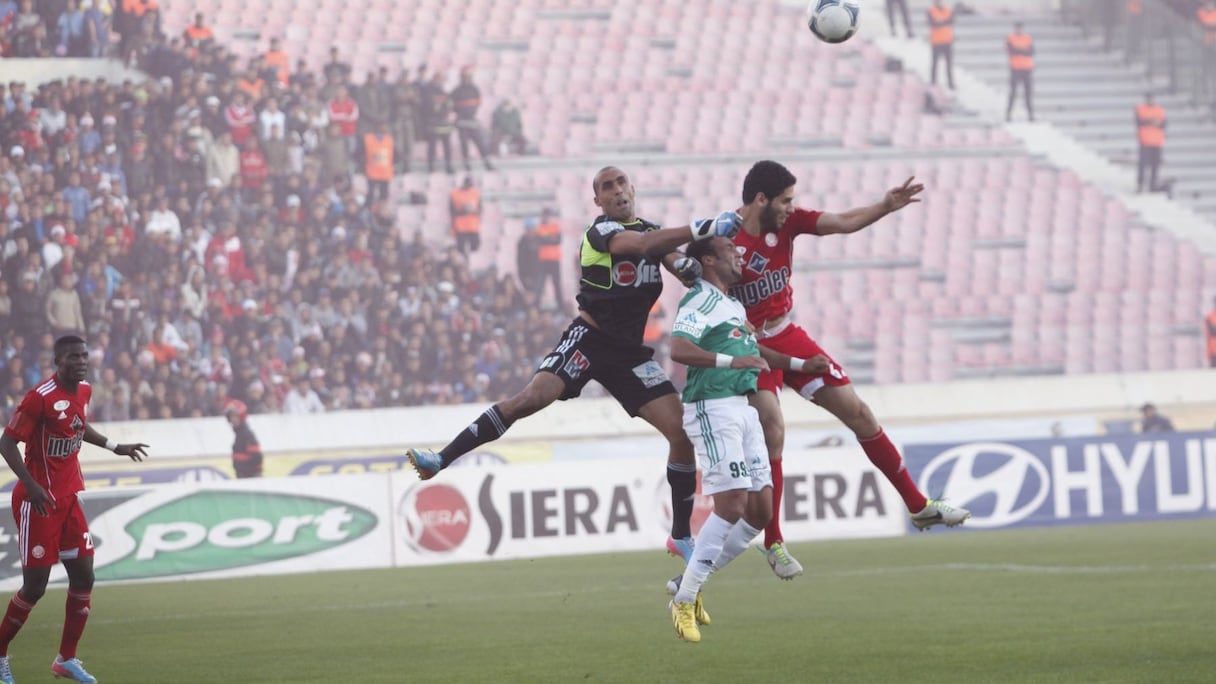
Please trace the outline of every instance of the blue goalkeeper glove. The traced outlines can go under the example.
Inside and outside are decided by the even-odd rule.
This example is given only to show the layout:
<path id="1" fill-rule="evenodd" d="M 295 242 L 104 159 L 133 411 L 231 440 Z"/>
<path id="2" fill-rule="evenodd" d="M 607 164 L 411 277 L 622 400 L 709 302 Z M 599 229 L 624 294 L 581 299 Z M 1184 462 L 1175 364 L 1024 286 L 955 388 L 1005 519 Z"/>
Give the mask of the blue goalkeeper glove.
<path id="1" fill-rule="evenodd" d="M 698 260 L 685 256 L 681 256 L 673 262 L 674 273 L 685 286 L 692 286 L 702 275 L 702 266 Z"/>
<path id="2" fill-rule="evenodd" d="M 713 218 L 696 219 L 690 223 L 694 240 L 700 240 L 718 237 L 724 237 L 732 239 L 737 235 L 742 225 L 742 217 L 734 211 L 726 211 Z"/>

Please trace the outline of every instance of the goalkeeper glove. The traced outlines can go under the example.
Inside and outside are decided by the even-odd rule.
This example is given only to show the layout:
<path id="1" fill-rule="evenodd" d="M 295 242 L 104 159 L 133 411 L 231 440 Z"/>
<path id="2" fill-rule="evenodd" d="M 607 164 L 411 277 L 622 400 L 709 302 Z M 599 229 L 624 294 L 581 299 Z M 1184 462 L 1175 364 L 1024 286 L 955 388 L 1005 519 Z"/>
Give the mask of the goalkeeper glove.
<path id="1" fill-rule="evenodd" d="M 726 211 L 713 218 L 696 219 L 690 223 L 694 240 L 700 240 L 718 237 L 724 237 L 732 239 L 737 235 L 742 225 L 742 217 L 734 211 Z"/>

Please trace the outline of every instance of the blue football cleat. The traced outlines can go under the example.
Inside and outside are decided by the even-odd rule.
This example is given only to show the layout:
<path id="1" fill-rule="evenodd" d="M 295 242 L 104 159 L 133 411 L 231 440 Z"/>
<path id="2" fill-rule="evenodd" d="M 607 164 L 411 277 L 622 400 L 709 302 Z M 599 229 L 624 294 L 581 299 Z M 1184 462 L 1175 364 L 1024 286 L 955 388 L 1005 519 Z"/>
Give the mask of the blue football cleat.
<path id="1" fill-rule="evenodd" d="M 429 449 L 408 449 L 406 454 L 421 480 L 427 480 L 433 478 L 442 468 L 442 460 L 439 454 Z"/>

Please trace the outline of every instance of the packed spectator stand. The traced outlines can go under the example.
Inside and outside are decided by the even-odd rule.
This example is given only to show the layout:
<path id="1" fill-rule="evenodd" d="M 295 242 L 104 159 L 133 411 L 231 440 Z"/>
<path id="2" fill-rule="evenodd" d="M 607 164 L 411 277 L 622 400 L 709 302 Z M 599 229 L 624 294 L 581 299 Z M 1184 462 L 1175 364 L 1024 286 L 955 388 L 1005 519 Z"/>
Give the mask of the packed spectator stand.
<path id="1" fill-rule="evenodd" d="M 800 202 L 834 211 L 869 202 L 910 174 L 930 183 L 926 203 L 848 241 L 816 240 L 798 248 L 796 316 L 833 350 L 858 382 L 921 382 L 977 377 L 1189 368 L 1204 362 L 1196 324 L 1216 260 L 1168 232 L 1154 229 L 1103 190 L 1029 156 L 1001 125 L 927 107 L 940 93 L 864 40 L 828 47 L 793 31 L 752 32 L 717 50 L 714 38 L 735 21 L 749 26 L 799 23 L 795 9 L 774 3 L 621 0 L 608 9 L 557 0 L 437 2 L 426 0 L 299 1 L 170 3 L 132 0 L 113 11 L 109 41 L 63 39 L 58 18 L 42 17 L 45 39 L 3 45 L 12 54 L 106 54 L 150 73 L 149 82 L 66 79 L 35 89 L 0 85 L 7 113 L 0 125 L 0 195 L 9 220 L 0 224 L 0 409 L 9 410 L 27 386 L 49 372 L 49 342 L 56 333 L 83 329 L 97 353 L 97 415 L 103 419 L 220 414 L 228 398 L 242 399 L 253 412 L 496 400 L 521 385 L 572 314 L 573 245 L 590 208 L 586 178 L 607 160 L 630 165 L 644 217 L 672 225 L 736 199 L 739 176 L 757 146 L 788 162 L 799 176 Z M 478 249 L 467 255 L 448 248 L 449 192 L 463 182 L 460 150 L 428 149 L 431 107 L 447 107 L 443 125 L 459 130 L 463 98 L 451 90 L 458 73 L 486 77 L 480 120 L 495 151 L 540 153 L 490 170 L 481 146 L 472 145 L 486 228 Z M 562 221 L 566 296 L 556 303 L 530 282 L 517 248 L 546 207 Z M 396 141 L 395 174 L 387 200 L 365 184 L 363 138 L 379 121 Z M 0 26 L 35 28 L 35 14 L 0 0 Z M 661 304 L 670 314 L 681 290 L 670 286 Z M 825 309 L 811 305 L 824 296 L 849 303 Z M 627 22 L 605 38 L 604 21 Z M 81 8 L 86 14 L 112 4 L 103 0 Z M 764 64 L 786 64 L 782 79 Z"/>
<path id="2" fill-rule="evenodd" d="M 359 148 L 344 135 L 335 151 L 326 125 L 325 104 L 346 82 L 347 72 L 296 72 L 288 82 L 257 58 L 245 72 L 226 48 L 212 40 L 158 36 L 154 10 L 137 25 L 148 41 L 134 43 L 129 58 L 154 76 L 144 83 L 64 78 L 33 88 L 17 82 L 0 86 L 6 112 L 0 127 L 5 153 L 0 160 L 0 320 L 0 409 L 7 417 L 29 387 L 53 371 L 51 344 L 56 335 L 75 333 L 88 337 L 94 364 L 93 415 L 100 421 L 221 415 L 229 399 L 242 400 L 252 413 L 486 401 L 503 396 L 527 378 L 570 312 L 538 307 L 535 295 L 520 288 L 512 275 L 498 276 L 493 269 L 471 271 L 466 257 L 421 238 L 402 240 L 393 203 L 365 197 L 355 178 Z M 363 113 L 367 123 L 396 121 L 387 83 L 349 87 L 358 98 L 384 96 L 385 108 Z M 59 35 L 51 29 L 48 48 L 35 56 L 54 54 Z M 125 37 L 114 46 L 115 55 L 125 56 Z M 76 44 L 58 54 L 87 54 Z"/>

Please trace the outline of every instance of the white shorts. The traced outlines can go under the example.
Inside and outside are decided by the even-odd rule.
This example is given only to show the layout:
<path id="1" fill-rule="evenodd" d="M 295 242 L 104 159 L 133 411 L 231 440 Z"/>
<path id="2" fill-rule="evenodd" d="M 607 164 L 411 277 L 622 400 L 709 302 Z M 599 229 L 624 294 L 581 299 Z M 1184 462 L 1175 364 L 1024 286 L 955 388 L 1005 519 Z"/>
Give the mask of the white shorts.
<path id="1" fill-rule="evenodd" d="M 773 484 L 763 432 L 756 410 L 750 406 L 745 396 L 705 400 L 684 404 L 684 429 L 694 447 L 702 473 L 701 482 L 702 494 L 707 496 L 727 491 L 744 489 L 755 493 Z"/>

